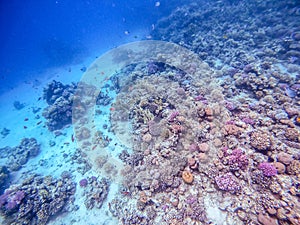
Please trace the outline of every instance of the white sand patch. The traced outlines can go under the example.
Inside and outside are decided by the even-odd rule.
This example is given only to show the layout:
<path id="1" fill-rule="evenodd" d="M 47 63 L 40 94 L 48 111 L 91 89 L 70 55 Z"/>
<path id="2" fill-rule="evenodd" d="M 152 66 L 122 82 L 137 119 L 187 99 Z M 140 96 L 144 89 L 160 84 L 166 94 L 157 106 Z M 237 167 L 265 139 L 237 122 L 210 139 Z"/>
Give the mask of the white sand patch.
<path id="1" fill-rule="evenodd" d="M 209 195 L 204 198 L 204 202 L 206 210 L 208 220 L 212 222 L 212 224 L 217 225 L 227 225 L 226 218 L 226 213 L 220 210 L 218 206 L 216 201 L 213 201 L 213 196 Z"/>

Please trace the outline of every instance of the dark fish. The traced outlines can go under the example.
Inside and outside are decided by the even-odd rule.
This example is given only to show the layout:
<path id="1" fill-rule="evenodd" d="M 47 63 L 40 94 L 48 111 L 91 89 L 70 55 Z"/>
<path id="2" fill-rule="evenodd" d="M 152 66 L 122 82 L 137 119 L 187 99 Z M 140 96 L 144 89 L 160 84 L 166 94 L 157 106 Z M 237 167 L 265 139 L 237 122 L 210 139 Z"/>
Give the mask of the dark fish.
<path id="1" fill-rule="evenodd" d="M 25 117 L 24 121 L 28 121 L 30 119 L 26 118 Z"/>
<path id="2" fill-rule="evenodd" d="M 23 126 L 24 129 L 27 129 L 27 126 Z"/>
<path id="3" fill-rule="evenodd" d="M 87 68 L 86 67 L 82 67 L 80 70 L 83 72 L 85 72 Z"/>

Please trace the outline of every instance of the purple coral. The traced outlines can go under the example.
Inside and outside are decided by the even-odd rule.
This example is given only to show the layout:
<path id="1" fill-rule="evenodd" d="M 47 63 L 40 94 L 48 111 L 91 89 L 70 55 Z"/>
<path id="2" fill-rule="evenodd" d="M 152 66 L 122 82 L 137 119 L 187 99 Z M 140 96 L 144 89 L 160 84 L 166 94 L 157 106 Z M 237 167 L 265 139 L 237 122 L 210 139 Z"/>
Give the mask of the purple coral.
<path id="1" fill-rule="evenodd" d="M 238 149 L 234 149 L 236 150 L 233 150 L 228 159 L 228 163 L 231 169 L 233 170 L 237 170 L 241 169 L 243 170 L 247 168 L 248 164 L 248 159 L 247 155 L 242 152 L 242 150 Z"/>
<path id="2" fill-rule="evenodd" d="M 256 122 L 252 119 L 248 117 L 244 117 L 242 120 L 243 122 L 247 124 L 254 125 L 255 123 Z"/>
<path id="3" fill-rule="evenodd" d="M 0 204 L 1 208 L 4 205 L 7 210 L 11 210 L 16 209 L 16 207 L 20 205 L 22 200 L 23 200 L 25 196 L 25 192 L 20 190 L 14 193 L 13 194 L 11 190 L 6 190 L 4 194 L 0 196 Z"/>
<path id="4" fill-rule="evenodd" d="M 262 162 L 264 163 L 260 163 L 258 167 L 262 172 L 264 176 L 268 176 L 269 177 L 273 176 L 277 174 L 277 170 L 275 166 L 273 164 L 266 162 Z"/>
<path id="5" fill-rule="evenodd" d="M 4 206 L 7 202 L 9 195 L 11 192 L 10 190 L 6 190 L 5 193 L 3 193 L 0 197 L 0 207 Z"/>
<path id="6" fill-rule="evenodd" d="M 235 193 L 241 189 L 241 187 L 238 183 L 238 182 L 234 176 L 230 173 L 228 173 L 220 175 L 215 178 L 215 181 L 218 187 L 222 190 Z"/>
<path id="7" fill-rule="evenodd" d="M 86 187 L 88 184 L 88 180 L 84 178 L 85 179 L 83 179 L 79 181 L 79 185 L 82 187 Z"/>

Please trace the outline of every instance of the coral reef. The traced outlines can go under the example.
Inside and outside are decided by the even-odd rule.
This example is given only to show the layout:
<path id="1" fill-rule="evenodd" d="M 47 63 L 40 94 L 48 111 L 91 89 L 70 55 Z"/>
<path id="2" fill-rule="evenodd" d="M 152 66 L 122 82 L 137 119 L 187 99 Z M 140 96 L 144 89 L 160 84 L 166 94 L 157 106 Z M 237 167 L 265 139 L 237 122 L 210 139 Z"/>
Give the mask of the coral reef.
<path id="1" fill-rule="evenodd" d="M 276 56 L 287 61 L 295 63 L 299 63 L 299 48 L 293 48 L 298 45 L 299 40 L 295 38 L 294 34 L 299 32 L 299 24 L 296 22 L 297 14 L 293 13 L 299 7 L 295 1 L 290 1 L 286 4 L 281 2 L 274 5 L 271 1 L 264 2 L 258 1 L 242 1 L 243 6 L 228 1 L 218 2 L 209 2 L 204 4 L 192 3 L 177 8 L 170 16 L 162 18 L 156 25 L 152 35 L 156 39 L 175 42 L 196 52 L 204 60 L 212 66 L 217 66 L 216 58 L 234 68 L 241 68 L 245 67 L 245 72 L 251 72 L 257 76 L 254 64 L 256 58 L 265 59 L 272 59 Z M 255 89 L 261 85 L 269 83 L 262 77 L 261 81 L 251 84 Z M 268 11 L 271 8 L 278 13 L 276 18 L 273 17 L 273 11 Z M 292 61 L 291 56 L 297 57 Z M 266 63 L 265 68 L 270 65 Z"/>
<path id="2" fill-rule="evenodd" d="M 49 130 L 53 131 L 61 129 L 65 126 L 71 124 L 72 120 L 72 112 L 73 98 L 77 85 L 73 84 L 69 85 L 65 85 L 60 82 L 54 80 L 44 89 L 44 93 L 43 98 L 45 99 L 49 106 L 44 109 L 42 114 L 47 120 L 46 124 Z"/>
<path id="3" fill-rule="evenodd" d="M 183 5 L 155 25 L 151 35 L 156 39 L 174 42 L 193 51 L 204 61 L 197 65 L 189 60 L 188 56 L 179 53 L 179 57 L 183 61 L 176 61 L 177 66 L 183 64 L 186 71 L 169 65 L 169 59 L 164 62 L 142 62 L 126 66 L 110 78 L 111 84 L 105 86 L 106 90 L 113 90 L 117 95 L 115 101 L 102 89 L 96 100 L 97 105 L 105 106 L 111 104 L 109 125 L 103 125 L 104 131 L 93 132 L 84 116 L 92 102 L 96 87 L 83 84 L 79 86 L 75 113 L 72 117 L 76 120 L 76 139 L 82 143 L 81 154 L 75 154 L 78 161 L 87 154 L 95 150 L 93 162 L 100 171 L 112 178 L 116 176 L 118 167 L 111 161 L 110 155 L 101 155 L 100 150 L 106 148 L 113 151 L 119 147 L 122 152 L 118 155 L 124 164 L 120 190 L 108 204 L 110 213 L 119 219 L 121 224 L 210 224 L 217 223 L 218 217 L 224 219 L 219 224 L 299 224 L 299 219 L 300 129 L 300 89 L 299 76 L 300 42 L 299 5 L 296 1 L 289 0 L 284 2 L 267 0 L 255 1 L 210 1 Z M 65 116 L 71 113 L 67 107 L 72 101 L 72 89 L 54 81 L 47 89 L 52 90 L 58 88 L 57 93 L 44 94 L 49 107 L 54 106 L 54 116 L 48 115 L 50 130 L 62 128 L 67 122 L 60 126 L 55 125 L 61 120 L 66 122 L 69 118 L 55 114 L 60 105 Z M 95 207 L 101 208 L 107 197 L 109 182 L 91 177 L 82 179 L 79 183 L 86 198 L 85 204 L 88 209 Z M 132 53 L 124 51 L 116 54 L 114 60 L 118 63 Z M 108 133 L 112 132 L 120 142 L 112 146 Z M 90 97 L 81 103 L 80 93 Z M 67 89 L 67 100 L 63 96 L 63 89 Z M 102 110 L 98 109 L 97 113 L 103 115 Z M 86 166 L 82 174 L 90 167 Z M 166 55 L 160 54 L 162 60 Z"/>
<path id="4" fill-rule="evenodd" d="M 2 193 L 6 185 L 7 180 L 8 182 L 9 176 L 9 172 L 6 166 L 0 166 L 0 193 Z"/>
<path id="5" fill-rule="evenodd" d="M 65 176 L 55 180 L 52 176 L 42 177 L 34 175 L 23 181 L 23 183 L 18 185 L 14 185 L 8 188 L 0 197 L 0 212 L 5 217 L 4 224 L 12 224 L 16 225 L 27 224 L 45 224 L 49 221 L 51 216 L 56 216 L 65 209 L 66 210 L 67 205 L 70 205 L 73 200 L 73 196 L 75 192 L 75 183 L 71 179 L 70 175 L 64 172 Z"/>
<path id="6" fill-rule="evenodd" d="M 122 172 L 124 189 L 110 204 L 111 213 L 117 217 L 124 224 L 129 224 L 133 221 L 153 224 L 157 223 L 168 224 L 168 222 L 188 224 L 194 222 L 209 222 L 207 211 L 203 206 L 204 196 L 195 197 L 200 206 L 189 207 L 186 200 L 190 196 L 195 196 L 195 190 L 213 199 L 220 199 L 220 194 L 228 196 L 227 201 L 232 203 L 232 207 L 226 206 L 226 211 L 231 219 L 237 224 L 258 222 L 259 211 L 270 215 L 271 210 L 261 200 L 263 192 L 273 201 L 275 193 L 279 193 L 280 188 L 284 186 L 291 186 L 285 177 L 290 173 L 297 182 L 299 156 L 297 156 L 296 138 L 298 129 L 292 122 L 297 113 L 286 105 L 289 110 L 286 114 L 279 110 L 271 99 L 263 98 L 254 104 L 255 96 L 248 96 L 237 100 L 228 95 L 225 86 L 217 86 L 218 80 L 213 71 L 208 75 L 209 81 L 204 77 L 189 77 L 188 73 L 176 78 L 177 70 L 165 67 L 166 71 L 159 70 L 160 76 L 155 73 L 143 77 L 140 72 L 144 70 L 138 67 L 139 79 L 134 76 L 135 69 L 131 68 L 119 86 L 118 94 L 110 119 L 112 131 L 117 135 L 132 137 L 132 152 L 124 150 L 119 156 L 126 165 Z M 119 129 L 125 121 L 130 122 L 133 130 Z M 292 188 L 293 196 L 289 194 L 293 203 L 297 202 L 296 191 Z M 108 159 L 106 158 L 98 164 L 104 165 Z M 295 216 L 285 216 L 290 222 Z M 129 205 L 127 212 L 123 210 L 124 205 Z M 285 221 L 277 217 L 275 222 Z M 292 210 L 297 211 L 296 207 L 290 206 Z M 184 95 L 179 91 L 174 90 L 184 90 Z M 130 84 L 131 91 L 127 92 Z M 282 208 L 289 209 L 282 204 Z M 276 184 L 279 179 L 280 186 Z M 267 86 L 271 89 L 276 87 Z M 225 204 L 220 201 L 220 205 Z"/>
<path id="7" fill-rule="evenodd" d="M 1 158 L 7 159 L 5 164 L 9 171 L 16 171 L 20 169 L 23 165 L 27 163 L 30 158 L 38 155 L 40 151 L 40 144 L 38 144 L 36 139 L 34 138 L 23 138 L 18 146 L 11 148 L 12 147 L 7 147 L 0 149 Z"/>
<path id="8" fill-rule="evenodd" d="M 95 177 L 90 177 L 86 179 L 82 179 L 79 184 L 84 190 L 83 196 L 85 197 L 84 203 L 87 209 L 91 209 L 95 207 L 99 209 L 102 207 L 103 203 L 106 199 L 108 194 L 110 183 L 107 179 L 101 178 L 103 179 L 99 180 Z"/>

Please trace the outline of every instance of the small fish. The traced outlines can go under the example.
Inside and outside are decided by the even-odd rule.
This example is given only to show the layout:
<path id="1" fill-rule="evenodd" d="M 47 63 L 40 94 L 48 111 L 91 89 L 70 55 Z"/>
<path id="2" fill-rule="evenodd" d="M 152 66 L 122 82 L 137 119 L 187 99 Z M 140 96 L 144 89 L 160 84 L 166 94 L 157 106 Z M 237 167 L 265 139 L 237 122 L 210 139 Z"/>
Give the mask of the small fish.
<path id="1" fill-rule="evenodd" d="M 71 140 L 73 143 L 75 140 L 74 135 L 72 133 Z"/>
<path id="2" fill-rule="evenodd" d="M 23 126 L 24 129 L 27 129 L 27 126 Z"/>
<path id="3" fill-rule="evenodd" d="M 124 30 L 124 33 L 125 35 L 129 35 L 130 33 L 130 32 L 126 30 L 125 32 Z"/>
<path id="4" fill-rule="evenodd" d="M 113 111 L 116 109 L 114 107 L 109 107 L 111 108 L 108 110 Z"/>
<path id="5" fill-rule="evenodd" d="M 131 196 L 131 193 L 128 191 L 121 191 L 121 194 L 125 196 Z"/>
<path id="6" fill-rule="evenodd" d="M 38 121 L 36 125 L 40 125 L 42 122 L 43 121 L 39 121 L 39 123 Z"/>
<path id="7" fill-rule="evenodd" d="M 71 143 L 67 142 L 62 143 L 65 145 L 69 145 Z"/>
<path id="8" fill-rule="evenodd" d="M 102 75 L 104 75 L 106 73 L 102 71 L 101 74 Z"/>
<path id="9" fill-rule="evenodd" d="M 82 72 L 85 72 L 87 69 L 85 66 L 80 69 Z"/>
<path id="10" fill-rule="evenodd" d="M 98 146 L 96 145 L 92 147 L 92 150 L 96 150 L 94 149 Z"/>
<path id="11" fill-rule="evenodd" d="M 39 101 L 43 98 L 41 97 L 39 97 L 38 100 Z"/>
<path id="12" fill-rule="evenodd" d="M 26 118 L 25 117 L 24 121 L 28 121 L 30 119 Z"/>

